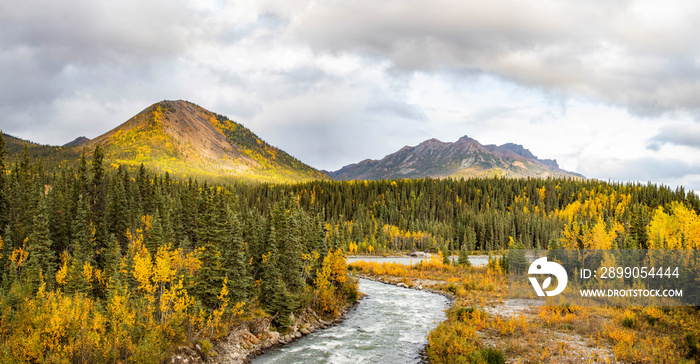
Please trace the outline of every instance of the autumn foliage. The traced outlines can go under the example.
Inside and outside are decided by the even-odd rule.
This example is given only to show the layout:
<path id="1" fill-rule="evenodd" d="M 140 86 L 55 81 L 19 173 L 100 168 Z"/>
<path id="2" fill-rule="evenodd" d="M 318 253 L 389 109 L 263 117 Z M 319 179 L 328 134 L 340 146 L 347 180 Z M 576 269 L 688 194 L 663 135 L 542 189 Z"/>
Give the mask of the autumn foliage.
<path id="1" fill-rule="evenodd" d="M 346 275 L 345 253 L 379 254 L 418 250 L 433 253 L 433 258 L 412 266 L 361 262 L 352 264 L 349 271 L 374 276 L 393 276 L 408 286 L 428 286 L 454 295 L 459 301 L 429 338 L 435 362 L 481 361 L 499 357 L 472 331 L 482 331 L 520 345 L 536 345 L 538 329 L 569 330 L 609 345 L 618 357 L 629 362 L 670 362 L 700 360 L 700 319 L 694 309 L 584 309 L 568 307 L 537 312 L 533 321 L 516 315 L 496 317 L 486 310 L 506 298 L 504 266 L 494 260 L 484 268 L 450 264 L 445 254 L 494 253 L 515 246 L 526 248 L 682 248 L 697 249 L 700 244 L 700 201 L 696 194 L 663 186 L 554 179 L 429 179 L 385 181 L 315 181 L 291 185 L 206 182 L 150 172 L 140 161 L 156 159 L 155 167 L 178 168 L 185 174 L 190 166 L 176 158 L 177 144 L 160 128 L 174 112 L 160 104 L 140 115 L 133 129 L 121 129 L 114 134 L 111 164 L 105 163 L 102 148 L 93 148 L 91 160 L 83 156 L 76 165 L 61 164 L 45 171 L 41 159 L 31 160 L 27 151 L 9 163 L 0 136 L 0 362 L 161 362 L 178 346 L 215 341 L 244 318 L 261 315 L 272 321 L 273 329 L 287 331 L 292 314 L 309 307 L 331 316 L 358 296 L 356 283 Z M 261 165 L 265 180 L 275 181 L 290 177 L 269 172 L 277 162 L 298 167 L 301 163 L 271 147 L 226 118 L 208 113 L 206 121 L 228 138 L 256 150 L 246 155 Z M 555 361 L 565 348 L 537 347 L 535 362 Z M 154 142 L 125 147 L 142 133 Z M 522 355 L 516 344 L 503 350 L 506 355 Z M 517 341 L 520 335 L 533 341 L 525 343 Z"/>
<path id="2" fill-rule="evenodd" d="M 5 166 L 0 134 L 0 363 L 44 362 L 57 363 L 134 362 L 145 363 L 166 361 L 180 345 L 207 348 L 245 320 L 260 318 L 272 321 L 272 328 L 283 332 L 287 330 L 293 313 L 307 309 L 312 303 L 330 315 L 357 297 L 357 285 L 347 277 L 344 254 L 325 239 L 322 222 L 318 217 L 303 211 L 291 197 L 281 198 L 273 206 L 255 207 L 239 200 L 235 186 L 199 184 L 195 181 L 178 181 L 148 172 L 142 164 L 135 176 L 120 166 L 112 170 L 104 170 L 102 150 L 95 148 L 90 164 L 83 155 L 77 169 L 61 168 L 51 173 L 44 170 L 40 160 L 32 164 L 26 155 L 8 171 Z M 155 126 L 161 121 L 163 110 L 155 110 L 148 125 Z"/>

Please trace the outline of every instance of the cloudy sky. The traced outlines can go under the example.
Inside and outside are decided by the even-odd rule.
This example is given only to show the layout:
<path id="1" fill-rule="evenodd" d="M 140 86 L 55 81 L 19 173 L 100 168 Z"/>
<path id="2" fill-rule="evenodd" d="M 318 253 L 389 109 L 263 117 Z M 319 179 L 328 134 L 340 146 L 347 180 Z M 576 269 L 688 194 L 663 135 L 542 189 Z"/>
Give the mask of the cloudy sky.
<path id="1" fill-rule="evenodd" d="M 264 139 L 316 168 L 332 170 L 366 158 L 378 159 L 406 145 L 415 145 L 431 137 L 453 142 L 465 134 L 485 144 L 519 143 L 541 158 L 556 158 L 562 168 L 605 180 L 654 182 L 700 190 L 700 2 L 573 0 L 436 0 L 271 1 L 165 0 L 25 0 L 0 2 L 0 129 L 7 133 L 45 144 L 63 144 L 81 135 L 93 138 L 113 128 L 153 103 L 165 99 L 186 99 L 244 124 Z"/>

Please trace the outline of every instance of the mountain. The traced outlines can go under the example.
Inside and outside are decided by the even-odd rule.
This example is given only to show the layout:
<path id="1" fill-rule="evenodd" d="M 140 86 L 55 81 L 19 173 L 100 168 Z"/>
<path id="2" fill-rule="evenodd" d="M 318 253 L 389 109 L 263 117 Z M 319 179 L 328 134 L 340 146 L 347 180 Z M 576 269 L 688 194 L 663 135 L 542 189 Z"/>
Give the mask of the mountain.
<path id="1" fill-rule="evenodd" d="M 90 141 L 90 139 L 85 137 L 86 136 L 80 136 L 72 141 L 63 145 L 63 147 L 72 147 L 81 145 Z"/>
<path id="2" fill-rule="evenodd" d="M 271 182 L 287 182 L 328 178 L 323 173 L 301 162 L 283 151 L 264 142 L 248 129 L 224 116 L 213 113 L 193 103 L 180 101 L 164 101 L 151 105 L 129 120 L 112 130 L 94 139 L 79 145 L 90 149 L 99 144 L 104 148 L 105 160 L 113 164 L 140 165 L 141 163 L 152 169 L 188 176 L 230 177 L 238 179 Z"/>
<path id="3" fill-rule="evenodd" d="M 45 166 L 75 165 L 83 151 L 91 154 L 97 145 L 103 146 L 105 165 L 115 167 L 120 164 L 129 167 L 137 167 L 143 164 L 151 170 L 170 173 L 182 177 L 248 180 L 266 182 L 293 182 L 328 178 L 325 174 L 301 162 L 287 153 L 265 142 L 244 126 L 190 102 L 180 101 L 164 101 L 151 105 L 119 126 L 104 134 L 91 140 L 81 137 L 63 146 L 45 146 L 4 135 L 10 158 L 21 157 L 25 145 L 30 158 L 42 157 Z"/>
<path id="4" fill-rule="evenodd" d="M 42 165 L 49 167 L 54 167 L 66 161 L 77 161 L 80 157 L 80 152 L 75 148 L 65 148 L 57 146 L 45 145 L 40 144 L 12 136 L 8 134 L 3 134 L 6 149 L 8 153 L 7 161 L 12 162 L 17 158 L 22 158 L 26 149 L 28 158 L 34 160 L 38 158 L 42 158 Z"/>
<path id="5" fill-rule="evenodd" d="M 500 176 L 516 178 L 523 177 L 569 177 L 584 178 L 582 175 L 560 169 L 555 159 L 539 159 L 521 145 L 510 143 L 499 146 L 493 145 L 483 145 L 471 138 L 464 136 L 454 143 L 442 142 L 436 139 L 427 140 L 414 147 L 406 146 L 380 160 L 366 160 L 346 166 L 337 171 L 326 173 L 335 180 L 368 180 L 414 178 L 475 177 Z"/>

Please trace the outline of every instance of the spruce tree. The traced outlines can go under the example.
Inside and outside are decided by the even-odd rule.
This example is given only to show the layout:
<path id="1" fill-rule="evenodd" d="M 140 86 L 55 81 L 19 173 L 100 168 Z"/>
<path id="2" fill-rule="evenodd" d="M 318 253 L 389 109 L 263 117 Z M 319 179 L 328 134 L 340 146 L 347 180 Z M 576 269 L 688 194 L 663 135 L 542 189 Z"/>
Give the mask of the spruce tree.
<path id="1" fill-rule="evenodd" d="M 207 308 L 215 308 L 218 302 L 217 297 L 222 287 L 225 275 L 222 269 L 222 260 L 221 247 L 225 238 L 226 230 L 226 216 L 221 216 L 221 211 L 225 209 L 222 201 L 207 193 L 209 203 L 206 204 L 207 209 L 201 222 L 201 227 L 197 230 L 199 253 L 199 258 L 202 264 L 195 282 L 194 293 Z"/>
<path id="2" fill-rule="evenodd" d="M 279 203 L 273 211 L 272 222 L 274 229 L 274 234 L 271 229 L 269 245 L 274 245 L 277 249 L 282 278 L 290 292 L 298 294 L 303 286 L 302 277 L 303 268 L 302 253 L 303 253 L 299 239 L 302 226 L 302 216 L 296 211 L 293 212 L 286 209 L 283 203 Z"/>
<path id="3" fill-rule="evenodd" d="M 152 223 L 151 228 L 146 241 L 146 246 L 151 254 L 151 256 L 155 256 L 158 248 L 166 244 L 165 236 L 161 218 L 158 210 L 157 209 L 152 219 Z"/>
<path id="4" fill-rule="evenodd" d="M 150 184 L 148 176 L 145 167 L 143 163 L 141 163 L 136 179 L 137 186 L 138 190 L 138 197 L 137 202 L 141 209 L 144 214 L 149 214 L 151 206 L 150 191 Z"/>
<path id="5" fill-rule="evenodd" d="M 114 235 L 121 246 L 122 251 L 126 251 L 128 243 L 125 235 L 129 225 L 129 220 L 128 202 L 126 194 L 123 175 L 120 179 L 119 174 L 111 179 L 109 185 L 108 200 L 105 213 L 107 223 L 107 230 L 109 234 Z"/>
<path id="6" fill-rule="evenodd" d="M 32 232 L 29 236 L 26 243 L 26 248 L 29 254 L 24 276 L 34 289 L 38 288 L 40 281 L 40 275 L 43 275 L 44 280 L 48 282 L 54 282 L 56 267 L 56 257 L 53 248 L 53 243 L 51 239 L 45 205 L 45 198 L 41 198 L 39 204 L 38 209 L 34 217 L 32 227 Z"/>
<path id="7" fill-rule="evenodd" d="M 448 247 L 448 243 L 446 243 L 442 245 L 442 250 L 441 248 L 442 254 L 442 259 L 443 259 L 442 263 L 446 265 L 448 265 L 451 263 L 450 256 L 450 251 Z"/>
<path id="8" fill-rule="evenodd" d="M 104 155 L 101 147 L 98 145 L 94 148 L 91 167 L 92 179 L 90 183 L 89 200 L 91 221 L 96 229 L 94 238 L 96 251 L 99 252 L 106 248 L 108 236 L 109 234 L 106 221 L 104 216 L 106 205 L 105 177 L 104 173 L 103 160 Z"/>
<path id="9" fill-rule="evenodd" d="M 471 266 L 471 263 L 469 259 L 469 255 L 468 244 L 463 244 L 459 254 L 458 260 L 458 264 L 463 266 L 467 266 L 467 267 Z"/>
<path id="10" fill-rule="evenodd" d="M 79 163 L 77 174 L 77 180 L 74 186 L 74 195 L 76 204 L 78 199 L 82 194 L 83 199 L 88 199 L 89 193 L 88 171 L 87 162 L 85 155 L 85 150 L 83 150 Z"/>
<path id="11" fill-rule="evenodd" d="M 10 230 L 9 225 L 5 227 L 4 235 L 3 233 L 2 238 L 2 250 L 0 250 L 1 255 L 0 258 L 0 280 L 1 278 L 3 283 L 2 287 L 5 287 L 6 280 L 10 272 L 10 262 L 9 258 L 14 248 Z"/>
<path id="12" fill-rule="evenodd" d="M 173 205 L 173 199 L 169 198 L 165 212 L 162 216 L 162 223 L 161 223 L 163 230 L 163 240 L 165 244 L 173 244 L 176 240 L 175 232 L 175 228 L 173 220 L 173 216 L 175 215 L 175 210 Z"/>
<path id="13" fill-rule="evenodd" d="M 119 243 L 114 235 L 109 235 L 106 247 L 102 254 L 102 260 L 104 264 L 104 268 L 103 268 L 105 277 L 112 277 L 116 274 L 119 269 L 119 265 L 121 258 L 121 249 Z"/>
<path id="14" fill-rule="evenodd" d="M 81 194 L 78 201 L 78 209 L 73 224 L 73 240 L 71 245 L 72 259 L 68 275 L 68 290 L 72 292 L 87 294 L 91 293 L 92 288 L 91 284 L 83 273 L 86 263 L 94 268 L 94 252 L 93 235 L 91 227 L 88 220 L 88 202 L 83 199 L 83 195 Z"/>
<path id="15" fill-rule="evenodd" d="M 228 219 L 229 225 L 228 229 L 226 246 L 223 251 L 223 266 L 228 278 L 229 288 L 233 302 L 238 302 L 246 300 L 250 298 L 250 289 L 252 285 L 251 278 L 248 268 L 249 268 L 246 259 L 246 253 L 242 238 L 241 229 L 241 224 L 237 214 L 230 210 Z"/>
<path id="16" fill-rule="evenodd" d="M 8 222 L 8 204 L 7 197 L 8 179 L 5 172 L 7 168 L 5 159 L 7 154 L 5 144 L 5 140 L 2 131 L 0 131 L 0 230 L 1 232 Z"/>
<path id="17" fill-rule="evenodd" d="M 277 257 L 277 253 L 275 247 L 270 247 L 270 251 L 263 255 L 261 263 L 260 289 L 259 300 L 267 313 L 275 317 L 274 323 L 282 328 L 286 328 L 289 324 L 289 315 L 292 311 L 293 307 L 291 296 L 282 278 Z M 274 231 L 274 226 L 270 228 Z"/>
<path id="18" fill-rule="evenodd" d="M 53 185 L 47 197 L 47 211 L 52 239 L 54 243 L 54 250 L 59 253 L 67 248 L 70 240 L 70 226 L 68 222 L 71 221 L 69 215 L 70 203 L 69 194 L 67 186 L 67 177 L 64 169 L 60 174 L 54 175 Z"/>

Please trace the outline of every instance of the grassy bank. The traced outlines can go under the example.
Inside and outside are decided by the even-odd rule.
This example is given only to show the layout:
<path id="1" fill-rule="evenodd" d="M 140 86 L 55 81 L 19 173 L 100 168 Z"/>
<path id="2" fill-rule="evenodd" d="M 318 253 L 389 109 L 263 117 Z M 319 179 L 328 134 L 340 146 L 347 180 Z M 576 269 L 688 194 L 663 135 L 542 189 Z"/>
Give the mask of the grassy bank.
<path id="1" fill-rule="evenodd" d="M 481 267 L 445 265 L 437 258 L 411 266 L 389 263 L 355 262 L 348 266 L 354 272 L 413 288 L 430 289 L 451 294 L 456 300 L 447 313 L 447 319 L 430 332 L 427 353 L 432 363 L 603 363 L 607 362 L 638 363 L 694 363 L 700 360 L 698 341 L 700 337 L 700 312 L 694 307 L 589 307 L 564 306 L 544 307 L 507 305 L 507 276 L 497 262 Z"/>

